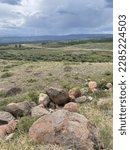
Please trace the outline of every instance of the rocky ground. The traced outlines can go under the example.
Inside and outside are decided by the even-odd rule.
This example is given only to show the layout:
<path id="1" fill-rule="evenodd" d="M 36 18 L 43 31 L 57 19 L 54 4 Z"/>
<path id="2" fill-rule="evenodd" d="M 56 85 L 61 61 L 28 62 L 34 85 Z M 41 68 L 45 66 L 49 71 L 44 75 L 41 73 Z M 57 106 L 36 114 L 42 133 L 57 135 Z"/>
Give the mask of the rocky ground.
<path id="1" fill-rule="evenodd" d="M 111 40 L 83 41 L 51 42 L 20 44 L 22 45 L 14 44 L 0 45 L 0 149 L 3 150 L 102 150 L 112 150 L 112 96 L 113 91 L 112 52 L 112 38 Z"/>

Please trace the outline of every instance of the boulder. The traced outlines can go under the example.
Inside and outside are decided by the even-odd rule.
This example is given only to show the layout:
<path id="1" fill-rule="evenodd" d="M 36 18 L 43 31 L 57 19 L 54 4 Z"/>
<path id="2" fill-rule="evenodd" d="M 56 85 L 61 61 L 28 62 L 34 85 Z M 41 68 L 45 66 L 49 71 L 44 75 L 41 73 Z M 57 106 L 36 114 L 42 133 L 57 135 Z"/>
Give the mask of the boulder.
<path id="1" fill-rule="evenodd" d="M 64 109 L 72 112 L 77 112 L 78 108 L 78 104 L 73 102 L 68 102 L 70 103 L 65 104 Z"/>
<path id="2" fill-rule="evenodd" d="M 70 98 L 70 101 L 75 101 L 75 98 L 77 98 L 81 96 L 81 92 L 79 88 L 73 88 L 71 89 L 70 89 L 68 93 Z"/>
<path id="3" fill-rule="evenodd" d="M 97 83 L 95 81 L 92 81 L 88 82 L 88 85 L 89 89 L 93 90 L 97 88 Z"/>
<path id="4" fill-rule="evenodd" d="M 101 148 L 101 146 L 99 138 L 97 129 L 91 124 L 90 123 L 84 116 L 77 113 L 66 111 L 68 110 L 61 109 L 63 110 L 58 110 L 48 115 L 43 116 L 40 118 L 35 122 L 33 124 L 29 130 L 29 138 L 42 144 L 57 144 L 57 145 L 65 147 L 65 149 L 87 150 L 100 150 Z"/>
<path id="5" fill-rule="evenodd" d="M 3 138 L 7 135 L 11 133 L 15 130 L 17 123 L 18 122 L 14 120 L 10 120 L 12 121 L 9 121 L 9 123 L 5 125 L 1 125 L 0 128 L 0 137 Z"/>
<path id="6" fill-rule="evenodd" d="M 0 111 L 0 125 L 5 124 L 7 124 L 9 121 L 14 120 L 15 120 L 14 116 L 8 112 L 2 111 Z"/>
<path id="7" fill-rule="evenodd" d="M 37 105 L 33 102 L 25 101 L 23 102 L 15 103 L 11 103 L 6 106 L 5 110 L 8 112 L 9 112 L 16 117 L 20 116 L 20 117 L 24 115 L 29 115 L 31 112 L 31 108 Z"/>
<path id="8" fill-rule="evenodd" d="M 67 91 L 66 91 L 62 89 L 56 88 L 50 87 L 52 88 L 49 88 L 46 92 L 49 97 L 51 101 L 58 105 L 62 105 L 66 104 L 69 100 L 69 97 Z"/>
<path id="9" fill-rule="evenodd" d="M 43 104 L 45 107 L 49 107 L 48 106 L 50 102 L 49 96 L 47 94 L 41 93 L 40 92 L 39 99 L 39 104 Z"/>
<path id="10" fill-rule="evenodd" d="M 48 112 L 47 109 L 46 110 L 42 104 L 37 106 L 36 106 L 31 109 L 31 115 L 32 117 L 36 116 L 40 116 L 44 115 L 49 114 L 49 110 Z"/>

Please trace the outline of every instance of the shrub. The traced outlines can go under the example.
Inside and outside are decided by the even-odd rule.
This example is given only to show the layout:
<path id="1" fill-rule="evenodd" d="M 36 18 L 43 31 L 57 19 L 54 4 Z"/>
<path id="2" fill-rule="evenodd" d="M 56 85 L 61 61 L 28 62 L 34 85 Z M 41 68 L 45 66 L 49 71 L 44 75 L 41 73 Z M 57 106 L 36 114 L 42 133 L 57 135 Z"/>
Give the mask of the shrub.
<path id="1" fill-rule="evenodd" d="M 17 130 L 16 131 L 18 134 L 21 133 L 19 134 L 24 133 L 28 133 L 29 129 L 33 123 L 34 122 L 39 118 L 37 117 L 25 116 L 21 118 L 20 119 L 17 125 Z"/>
<path id="2" fill-rule="evenodd" d="M 64 69 L 65 72 L 71 72 L 73 68 L 70 66 L 65 66 Z"/>
<path id="3" fill-rule="evenodd" d="M 7 78 L 12 76 L 14 74 L 10 72 L 7 72 L 3 74 L 2 73 L 1 78 Z"/>
<path id="4" fill-rule="evenodd" d="M 34 101 L 36 103 L 38 103 L 38 96 L 39 96 L 38 92 L 34 91 L 30 91 L 28 94 L 29 100 Z"/>

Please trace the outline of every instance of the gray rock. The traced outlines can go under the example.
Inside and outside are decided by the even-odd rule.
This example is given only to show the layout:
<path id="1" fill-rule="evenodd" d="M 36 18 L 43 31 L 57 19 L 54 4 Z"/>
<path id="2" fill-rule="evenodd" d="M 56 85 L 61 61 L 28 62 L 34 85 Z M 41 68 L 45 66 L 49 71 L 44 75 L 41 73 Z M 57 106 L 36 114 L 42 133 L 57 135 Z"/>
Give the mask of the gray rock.
<path id="1" fill-rule="evenodd" d="M 36 106 L 31 109 L 31 115 L 32 117 L 36 116 L 40 116 L 49 114 L 50 112 L 46 110 L 48 109 L 44 108 L 42 104 L 37 106 Z"/>
<path id="2" fill-rule="evenodd" d="M 51 101 L 58 105 L 62 105 L 66 104 L 69 100 L 68 92 L 62 89 L 56 88 L 50 87 L 52 88 L 49 88 L 46 92 L 49 97 Z"/>
<path id="3" fill-rule="evenodd" d="M 75 102 L 78 103 L 83 103 L 87 101 L 88 100 L 86 96 L 82 96 L 80 97 L 75 99 Z"/>
<path id="4" fill-rule="evenodd" d="M 23 102 L 15 103 L 11 103 L 7 105 L 5 109 L 6 111 L 11 113 L 12 114 L 16 117 L 20 116 L 20 117 L 24 115 L 29 115 L 31 112 L 31 108 L 37 105 L 33 102 L 25 101 Z"/>
<path id="5" fill-rule="evenodd" d="M 9 121 L 14 120 L 15 120 L 15 117 L 11 114 L 8 112 L 4 111 L 0 111 L 0 125 L 5 124 L 7 124 Z"/>

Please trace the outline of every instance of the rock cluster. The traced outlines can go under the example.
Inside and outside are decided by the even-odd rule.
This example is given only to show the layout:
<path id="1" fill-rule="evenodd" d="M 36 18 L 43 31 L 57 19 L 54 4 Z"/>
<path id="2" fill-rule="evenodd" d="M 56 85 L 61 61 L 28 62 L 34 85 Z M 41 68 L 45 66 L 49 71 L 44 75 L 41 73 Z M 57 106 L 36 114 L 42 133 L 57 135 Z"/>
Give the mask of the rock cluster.
<path id="1" fill-rule="evenodd" d="M 77 114 L 80 103 L 89 102 L 92 100 L 92 97 L 86 95 L 86 89 L 84 90 L 85 89 L 80 90 L 79 88 L 73 88 L 68 91 L 62 89 L 51 87 L 45 91 L 47 92 L 45 93 L 41 93 L 39 94 L 39 98 L 38 105 L 35 103 L 31 101 L 27 101 L 16 103 L 12 103 L 8 104 L 5 108 L 5 111 L 0 111 L 0 137 L 5 137 L 8 135 L 10 135 L 6 138 L 8 139 L 8 137 L 12 137 L 12 133 L 15 129 L 17 124 L 17 120 L 16 119 L 25 115 L 29 115 L 33 117 L 34 117 L 36 116 L 40 118 L 35 122 L 33 124 L 29 130 L 29 137 L 34 140 L 42 144 L 57 144 L 61 146 L 63 146 L 67 149 L 88 150 L 100 150 L 101 146 L 97 129 L 82 115 L 78 113 Z M 96 88 L 95 85 L 94 88 Z"/>

